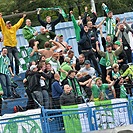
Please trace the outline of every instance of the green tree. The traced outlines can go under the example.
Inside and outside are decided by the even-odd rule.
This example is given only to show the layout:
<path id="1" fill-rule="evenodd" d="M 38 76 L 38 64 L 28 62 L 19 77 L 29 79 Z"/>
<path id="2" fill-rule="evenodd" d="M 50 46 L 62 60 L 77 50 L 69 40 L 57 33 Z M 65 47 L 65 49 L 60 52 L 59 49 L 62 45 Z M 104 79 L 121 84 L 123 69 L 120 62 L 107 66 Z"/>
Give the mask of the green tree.
<path id="1" fill-rule="evenodd" d="M 4 13 L 3 14 L 3 16 L 8 15 L 25 12 L 30 11 L 34 11 L 38 8 L 56 7 L 59 6 L 63 8 L 68 15 L 71 9 L 72 11 L 73 9 L 75 18 L 77 19 L 80 14 L 81 16 L 84 12 L 84 7 L 87 6 L 90 11 L 91 7 L 90 2 L 89 0 L 51 0 L 10 0 L 10 3 L 9 0 L 0 0 L 0 12 Z M 120 14 L 125 12 L 129 12 L 133 10 L 133 0 L 94 0 L 96 4 L 96 8 L 98 16 L 103 16 L 102 6 L 101 8 L 101 6 L 103 2 L 108 5 L 109 9 L 113 11 L 115 15 L 116 14 Z M 52 16 L 52 19 L 56 19 L 57 17 L 58 12 L 52 11 L 45 11 L 41 12 L 41 17 L 45 19 L 46 16 L 48 15 Z M 30 18 L 32 21 L 32 26 L 39 25 L 37 18 L 36 12 L 31 12 L 31 14 L 29 14 L 28 13 L 27 18 Z M 8 18 L 9 21 L 9 19 L 14 23 L 16 23 L 18 21 L 19 17 L 11 17 L 13 18 Z M 6 18 L 5 20 L 7 20 Z M 66 20 L 67 22 L 67 19 Z"/>

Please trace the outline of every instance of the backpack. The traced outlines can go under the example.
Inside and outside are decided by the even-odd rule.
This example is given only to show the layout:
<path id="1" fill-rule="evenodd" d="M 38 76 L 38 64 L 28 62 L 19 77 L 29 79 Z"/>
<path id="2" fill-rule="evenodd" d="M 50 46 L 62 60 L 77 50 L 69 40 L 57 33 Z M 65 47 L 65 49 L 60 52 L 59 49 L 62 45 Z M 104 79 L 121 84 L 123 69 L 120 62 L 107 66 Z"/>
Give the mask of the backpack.
<path id="1" fill-rule="evenodd" d="M 19 112 L 20 112 L 24 111 L 23 107 L 19 106 L 21 105 L 18 105 L 14 106 L 13 110 L 14 108 L 14 113 Z"/>

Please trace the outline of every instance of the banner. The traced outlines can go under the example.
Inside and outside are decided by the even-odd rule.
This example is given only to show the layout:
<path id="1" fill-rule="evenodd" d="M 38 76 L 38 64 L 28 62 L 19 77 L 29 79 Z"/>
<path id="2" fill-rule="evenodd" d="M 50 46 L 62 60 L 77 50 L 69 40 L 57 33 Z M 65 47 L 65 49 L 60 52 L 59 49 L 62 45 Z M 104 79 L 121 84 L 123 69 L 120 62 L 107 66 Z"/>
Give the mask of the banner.
<path id="1" fill-rule="evenodd" d="M 121 99 L 116 99 L 101 101 L 87 103 L 69 106 L 62 106 L 63 111 L 61 116 L 56 116 L 60 114 L 59 113 L 57 109 L 57 113 L 51 114 L 50 117 L 47 122 L 48 125 L 43 125 L 43 129 L 47 126 L 49 127 L 51 132 L 53 131 L 54 132 L 59 131 L 63 128 L 65 129 L 65 133 L 81 133 L 89 132 L 93 125 L 95 131 L 96 129 L 101 130 L 108 129 L 117 127 L 122 126 L 129 125 L 129 117 L 127 107 L 122 107 L 127 105 L 128 100 L 123 98 Z M 32 110 L 29 110 L 24 112 L 20 112 L 12 114 L 8 114 L 1 117 L 0 118 L 0 133 L 42 133 L 42 128 L 40 114 L 41 116 L 41 109 L 36 109 Z M 92 110 L 91 113 L 84 107 L 88 107 L 89 110 Z M 65 109 L 69 109 L 70 110 L 65 110 Z M 13 119 L 8 119 L 11 118 Z"/>
<path id="2" fill-rule="evenodd" d="M 42 131 L 40 119 L 35 119 L 40 117 L 41 111 L 40 109 L 37 109 L 33 110 L 29 110 L 24 112 L 20 112 L 12 114 L 7 114 L 1 117 L 0 118 L 0 133 L 42 133 Z M 11 119 L 7 120 L 9 119 L 7 118 L 13 118 Z M 29 115 L 33 115 L 34 116 L 29 116 Z M 21 118 L 18 117 L 21 116 Z M 25 117 L 22 117 L 23 116 Z M 16 122 L 17 121 L 19 122 Z"/>
<path id="3" fill-rule="evenodd" d="M 67 116 L 63 116 L 63 118 L 65 129 L 65 133 L 71 133 L 69 132 L 77 133 L 81 133 L 82 132 L 81 128 L 81 124 L 79 120 L 80 118 L 79 119 L 79 114 L 76 113 L 79 111 L 69 111 L 61 113 L 64 114 Z M 62 109 L 78 108 L 78 105 L 72 105 L 70 106 L 62 106 Z M 65 114 L 69 114 L 71 115 L 67 115 Z"/>
<path id="4" fill-rule="evenodd" d="M 21 45 L 20 50 L 18 54 L 19 60 L 20 66 L 19 64 L 20 69 L 20 73 L 23 72 L 25 72 L 27 70 L 29 63 L 29 56 L 27 50 L 28 49 L 24 46 L 22 46 Z"/>
<path id="5" fill-rule="evenodd" d="M 77 105 L 71 106 L 63 106 L 62 109 L 67 108 L 67 109 L 74 108 L 82 108 L 87 107 L 87 106 L 92 108 L 92 116 L 90 116 L 93 120 L 96 119 L 96 123 L 95 123 L 97 126 L 99 131 L 100 130 L 114 128 L 118 126 L 129 125 L 129 119 L 128 112 L 126 107 L 124 108 L 116 108 L 117 107 L 125 106 L 127 104 L 120 104 L 118 103 L 127 102 L 127 99 L 113 99 L 111 100 L 106 100 L 102 101 L 92 102 L 85 104 L 80 104 L 76 106 Z M 69 133 L 71 131 L 75 131 L 75 133 L 84 132 L 90 131 L 89 123 L 88 121 L 88 117 L 87 113 L 78 113 L 80 114 L 75 114 L 77 115 L 76 120 L 74 117 L 71 121 L 71 118 L 69 116 L 65 116 L 63 117 L 65 129 L 66 133 Z M 71 111 L 69 112 L 65 112 L 62 114 L 70 114 L 70 116 L 72 112 Z M 94 119 L 94 110 L 96 111 L 95 114 L 96 117 Z M 109 106 L 101 106 L 104 105 L 108 105 L 109 103 Z M 117 103 L 116 105 L 112 105 L 110 104 L 114 104 Z M 99 106 L 100 107 L 95 107 L 95 106 Z M 117 109 L 111 109 L 114 108 L 115 108 Z M 92 123 L 94 123 L 93 121 Z"/>
<path id="6" fill-rule="evenodd" d="M 67 18 L 67 15 L 63 9 L 59 6 L 57 7 L 46 8 L 42 8 L 40 9 L 45 11 L 46 9 L 46 11 L 51 10 L 56 11 L 57 10 L 61 10 L 61 13 L 64 18 Z"/>

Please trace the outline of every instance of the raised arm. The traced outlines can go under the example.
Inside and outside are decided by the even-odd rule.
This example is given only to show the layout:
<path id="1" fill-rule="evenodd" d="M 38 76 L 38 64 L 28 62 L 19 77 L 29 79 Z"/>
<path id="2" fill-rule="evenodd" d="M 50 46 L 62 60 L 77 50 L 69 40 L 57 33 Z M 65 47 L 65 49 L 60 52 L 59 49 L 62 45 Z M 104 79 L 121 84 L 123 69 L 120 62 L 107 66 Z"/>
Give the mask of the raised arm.
<path id="1" fill-rule="evenodd" d="M 5 29 L 5 23 L 2 17 L 2 13 L 0 13 L 0 26 L 2 31 L 6 30 Z"/>
<path id="2" fill-rule="evenodd" d="M 60 22 L 62 17 L 63 17 L 61 13 L 61 9 L 59 9 L 59 15 L 57 19 L 53 21 L 52 22 L 54 26 L 58 24 Z"/>
<path id="3" fill-rule="evenodd" d="M 26 17 L 26 14 L 23 14 L 23 16 L 14 26 L 16 29 L 17 31 L 19 29 L 23 22 L 25 17 Z"/>
<path id="4" fill-rule="evenodd" d="M 37 41 L 36 41 L 34 46 L 33 47 L 33 48 L 30 54 L 31 58 L 33 56 L 35 52 L 38 52 L 37 44 L 38 46 L 39 42 Z"/>
<path id="5" fill-rule="evenodd" d="M 75 31 L 76 36 L 76 40 L 79 41 L 80 39 L 80 35 L 81 29 L 79 25 L 83 23 L 81 23 L 82 20 L 79 21 L 79 24 L 77 23 L 73 14 L 73 11 L 70 11 L 70 13 L 73 24 Z"/>
<path id="6" fill-rule="evenodd" d="M 122 52 L 123 48 L 122 41 L 121 44 L 119 48 L 115 50 L 115 55 L 117 56 Z"/>
<path id="7" fill-rule="evenodd" d="M 49 40 L 49 42 L 52 42 L 52 44 L 56 45 L 52 47 L 51 50 L 53 51 L 57 49 L 57 47 L 58 49 L 60 45 L 59 42 L 57 42 L 53 40 Z"/>
<path id="8" fill-rule="evenodd" d="M 106 16 L 97 26 L 96 24 L 96 28 L 98 28 L 103 24 L 106 19 Z"/>
<path id="9" fill-rule="evenodd" d="M 87 24 L 87 20 L 86 19 L 88 12 L 88 7 L 85 7 L 85 9 L 84 16 L 82 20 L 83 24 Z"/>
<path id="10" fill-rule="evenodd" d="M 97 76 L 93 76 L 90 80 L 89 78 L 89 81 L 87 85 L 86 86 L 90 88 L 92 88 L 92 84 L 93 86 L 92 82 L 96 77 Z"/>
<path id="11" fill-rule="evenodd" d="M 112 81 L 108 86 L 109 88 L 113 86 L 115 83 L 115 81 Z"/>
<path id="12" fill-rule="evenodd" d="M 97 16 L 96 11 L 95 13 L 93 9 L 91 9 L 91 14 L 92 12 L 93 18 L 91 20 L 94 25 L 96 21 L 97 20 Z"/>
<path id="13" fill-rule="evenodd" d="M 103 35 L 102 26 L 102 25 L 99 27 L 101 39 L 103 48 L 104 48 L 104 51 L 106 51 L 106 41 Z"/>
<path id="14" fill-rule="evenodd" d="M 126 23 L 126 20 L 125 17 L 123 23 L 126 27 L 126 31 L 129 32 L 129 30 L 132 34 L 133 33 L 133 29 Z"/>
<path id="15" fill-rule="evenodd" d="M 40 12 L 41 8 L 38 8 L 37 12 L 37 16 L 38 20 L 42 26 L 44 26 L 46 29 L 46 22 L 42 20 L 41 20 L 40 16 Z"/>
<path id="16" fill-rule="evenodd" d="M 100 50 L 99 45 L 98 43 L 100 42 L 96 41 L 96 49 L 98 53 L 100 56 L 105 57 L 106 53 Z"/>
<path id="17" fill-rule="evenodd" d="M 119 37 L 118 36 L 120 32 L 120 23 L 117 27 L 116 25 L 116 32 L 115 37 Z"/>

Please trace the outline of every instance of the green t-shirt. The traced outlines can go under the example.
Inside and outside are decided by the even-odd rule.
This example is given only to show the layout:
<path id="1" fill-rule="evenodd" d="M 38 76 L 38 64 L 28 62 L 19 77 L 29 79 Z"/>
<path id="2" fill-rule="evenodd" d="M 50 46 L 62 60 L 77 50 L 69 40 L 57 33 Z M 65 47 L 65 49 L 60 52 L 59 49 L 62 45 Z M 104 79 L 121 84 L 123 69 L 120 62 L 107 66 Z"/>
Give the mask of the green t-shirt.
<path id="1" fill-rule="evenodd" d="M 132 78 L 133 80 L 133 65 L 131 65 L 130 67 L 129 65 L 129 69 L 128 67 L 125 72 L 121 75 L 122 77 L 129 76 L 131 80 Z"/>
<path id="2" fill-rule="evenodd" d="M 33 49 L 32 49 L 30 46 L 27 50 L 29 58 L 29 62 L 36 61 L 39 59 L 39 56 L 37 52 L 34 52 L 33 56 L 30 56 L 31 53 Z"/>
<path id="3" fill-rule="evenodd" d="M 4 92 L 3 91 L 1 84 L 0 85 L 0 92 Z M 0 95 L 0 99 L 2 96 L 3 95 Z"/>
<path id="4" fill-rule="evenodd" d="M 61 68 L 67 72 L 73 69 L 71 67 L 68 63 L 64 62 L 63 62 L 61 66 Z M 65 79 L 67 75 L 65 74 L 67 73 L 61 72 L 61 81 Z"/>
<path id="5" fill-rule="evenodd" d="M 54 38 L 56 36 L 55 33 L 50 31 L 51 32 L 47 32 L 44 34 L 39 34 L 36 38 L 37 42 L 38 40 L 39 42 L 38 48 L 40 49 L 44 49 L 44 46 L 45 42 L 49 41 L 49 40 Z M 50 47 L 52 47 L 52 44 L 50 42 Z"/>
<path id="6" fill-rule="evenodd" d="M 100 65 L 106 66 L 106 61 L 104 57 L 101 58 L 99 64 L 100 62 Z"/>
<path id="7" fill-rule="evenodd" d="M 105 92 L 105 90 L 109 88 L 109 85 L 107 84 L 102 84 L 99 88 L 98 86 L 94 84 L 93 86 L 92 84 L 92 89 L 91 87 L 92 93 L 94 98 L 98 98 L 100 94 L 100 92 L 106 93 Z"/>
<path id="8" fill-rule="evenodd" d="M 126 98 L 126 89 L 123 84 L 122 86 L 121 84 L 120 89 L 120 98 Z"/>

